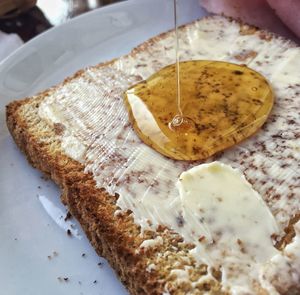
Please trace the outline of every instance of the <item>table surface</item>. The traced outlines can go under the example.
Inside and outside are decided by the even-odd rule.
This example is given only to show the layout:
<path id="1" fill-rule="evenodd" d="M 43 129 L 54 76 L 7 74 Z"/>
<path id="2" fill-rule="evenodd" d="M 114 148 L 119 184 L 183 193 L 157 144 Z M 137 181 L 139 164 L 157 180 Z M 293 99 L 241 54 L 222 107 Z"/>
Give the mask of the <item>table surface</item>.
<path id="1" fill-rule="evenodd" d="M 102 6 L 122 1 L 123 0 L 51 0 L 53 1 L 45 0 L 38 0 L 37 5 L 25 12 L 16 16 L 9 18 L 0 18 L 0 30 L 7 33 L 15 33 L 19 35 L 24 42 L 29 40 L 52 27 L 52 26 L 56 26 L 65 22 L 69 19 L 88 11 L 95 9 Z"/>

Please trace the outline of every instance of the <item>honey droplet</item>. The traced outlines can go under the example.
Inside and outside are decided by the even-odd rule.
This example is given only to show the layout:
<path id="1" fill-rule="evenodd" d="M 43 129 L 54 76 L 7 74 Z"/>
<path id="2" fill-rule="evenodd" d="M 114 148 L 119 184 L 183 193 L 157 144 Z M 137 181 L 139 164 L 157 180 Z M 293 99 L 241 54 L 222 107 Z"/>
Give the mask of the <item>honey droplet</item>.
<path id="1" fill-rule="evenodd" d="M 195 128 L 194 122 L 190 119 L 186 117 L 179 115 L 175 115 L 175 117 L 169 123 L 169 128 L 173 131 L 175 132 L 184 133 L 192 131 L 193 128 Z"/>
<path id="2" fill-rule="evenodd" d="M 238 143 L 255 133 L 265 122 L 272 108 L 274 99 L 272 90 L 266 79 L 262 75 L 247 67 L 225 62 L 211 61 L 188 61 L 180 63 L 181 108 L 182 116 L 178 114 L 178 106 L 176 100 L 176 76 L 175 65 L 167 66 L 147 79 L 129 88 L 125 94 L 125 103 L 129 113 L 129 118 L 139 137 L 147 144 L 159 152 L 168 157 L 179 160 L 195 160 L 206 159 L 214 154 Z"/>

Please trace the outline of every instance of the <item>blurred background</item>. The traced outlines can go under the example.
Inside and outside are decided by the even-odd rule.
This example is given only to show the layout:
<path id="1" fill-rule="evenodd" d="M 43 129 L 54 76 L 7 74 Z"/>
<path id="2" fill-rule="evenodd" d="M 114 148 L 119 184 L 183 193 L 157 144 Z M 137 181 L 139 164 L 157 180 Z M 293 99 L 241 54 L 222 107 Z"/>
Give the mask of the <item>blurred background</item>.
<path id="1" fill-rule="evenodd" d="M 25 42 L 54 26 L 59 25 L 74 17 L 91 10 L 107 5 L 126 0 L 0 0 L 0 61 Z M 273 0 L 258 0 L 252 1 L 230 0 L 199 0 L 201 6 L 211 13 L 223 14 L 234 18 L 238 18 L 247 23 L 272 31 L 295 41 L 300 45 L 300 0 L 287 0 L 283 1 Z"/>
<path id="2" fill-rule="evenodd" d="M 15 33 L 25 42 L 48 29 L 63 23 L 69 19 L 88 11 L 95 9 L 102 6 L 122 1 L 123 0 L 0 0 L 0 31 L 7 33 Z"/>

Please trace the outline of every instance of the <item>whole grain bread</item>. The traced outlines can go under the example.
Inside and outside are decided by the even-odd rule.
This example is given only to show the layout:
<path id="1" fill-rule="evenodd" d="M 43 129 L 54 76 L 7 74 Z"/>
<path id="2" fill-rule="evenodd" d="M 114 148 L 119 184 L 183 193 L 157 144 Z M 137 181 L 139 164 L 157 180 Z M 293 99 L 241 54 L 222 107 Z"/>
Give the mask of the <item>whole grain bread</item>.
<path id="1" fill-rule="evenodd" d="M 14 101 L 7 106 L 7 125 L 16 143 L 26 156 L 31 165 L 42 171 L 59 185 L 62 191 L 61 199 L 74 217 L 78 220 L 97 253 L 107 259 L 131 294 L 162 294 L 168 292 L 172 294 L 230 294 L 230 292 L 222 289 L 220 270 L 213 270 L 213 280 L 198 281 L 207 274 L 207 265 L 198 265 L 189 252 L 193 245 L 185 243 L 180 235 L 170 229 L 160 225 L 156 231 L 145 231 L 141 235 L 141 227 L 135 223 L 131 211 L 120 211 L 116 204 L 119 196 L 109 194 L 102 188 L 97 187 L 93 174 L 85 171 L 85 165 L 66 155 L 61 145 L 62 137 L 65 126 L 61 124 L 50 124 L 39 116 L 39 105 L 54 93 L 58 87 L 62 87 L 84 75 L 85 70 L 81 70 L 72 77 L 67 79 L 60 85 L 49 89 L 35 96 L 19 101 Z M 256 35 L 265 42 L 276 40 L 278 47 L 281 43 L 290 48 L 294 48 L 294 44 L 272 34 L 219 16 L 214 16 L 198 22 L 233 22 L 240 27 L 240 36 Z M 277 240 L 276 248 L 282 249 L 294 239 L 295 233 L 294 226 L 300 219 L 300 213 L 292 214 L 285 230 L 285 234 Z M 134 59 L 139 52 L 146 51 L 159 41 L 172 34 L 169 32 L 153 38 L 136 48 L 128 55 Z M 274 284 L 278 294 L 300 294 L 300 283 L 286 285 Z M 189 281 L 179 280 L 171 270 L 185 267 L 189 267 Z M 257 55 L 254 51 L 243 51 L 235 54 L 236 61 L 242 62 Z M 143 241 L 156 238 L 161 235 L 163 242 L 148 248 L 139 248 Z M 253 294 L 268 294 L 264 287 L 257 285 Z M 116 61 L 112 61 L 98 65 L 93 69 L 102 69 Z M 180 28 L 187 31 L 193 24 Z M 192 282 L 199 282 L 193 286 Z M 152 268 L 148 266 L 156 265 Z"/>

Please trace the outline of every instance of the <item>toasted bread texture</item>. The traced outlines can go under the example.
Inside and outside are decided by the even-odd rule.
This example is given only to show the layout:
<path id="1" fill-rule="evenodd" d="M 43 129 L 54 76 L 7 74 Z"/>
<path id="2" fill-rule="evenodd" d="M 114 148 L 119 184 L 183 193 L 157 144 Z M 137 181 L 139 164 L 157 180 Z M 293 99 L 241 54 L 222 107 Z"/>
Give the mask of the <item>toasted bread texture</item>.
<path id="1" fill-rule="evenodd" d="M 104 188 L 98 186 L 93 173 L 86 170 L 85 163 L 68 156 L 62 146 L 62 137 L 66 127 L 60 123 L 50 124 L 38 114 L 41 103 L 56 93 L 58 88 L 63 88 L 85 75 L 85 70 L 77 72 L 73 77 L 67 79 L 58 86 L 49 89 L 35 96 L 19 101 L 14 101 L 7 106 L 7 125 L 16 143 L 26 156 L 31 165 L 43 172 L 59 185 L 62 192 L 61 199 L 71 213 L 79 222 L 97 253 L 107 259 L 131 294 L 161 294 L 165 293 L 176 294 L 230 294 L 230 290 L 222 289 L 222 272 L 218 269 L 211 270 L 212 276 L 207 278 L 208 272 L 207 265 L 199 265 L 190 253 L 193 245 L 184 242 L 181 236 L 173 230 L 162 225 L 155 230 L 142 230 L 140 225 L 135 223 L 133 213 L 129 210 L 121 210 L 117 205 L 119 194 L 108 194 Z M 198 21 L 209 22 L 211 18 L 214 25 L 216 21 L 233 23 L 240 28 L 240 36 L 246 36 L 256 34 L 265 42 L 277 41 L 276 46 L 283 44 L 289 48 L 294 48 L 295 44 L 286 41 L 270 33 L 217 16 Z M 277 239 L 276 247 L 281 250 L 291 243 L 295 237 L 294 225 L 300 220 L 300 214 L 295 210 L 291 215 L 285 226 L 283 235 Z M 300 294 L 300 281 L 294 281 L 280 285 L 280 281 L 274 281 L 274 290 L 280 294 Z M 149 40 L 132 51 L 129 56 L 134 59 L 137 54 L 147 50 L 171 33 L 168 32 Z M 259 54 L 254 51 L 242 51 L 235 54 L 236 60 L 242 62 Z M 188 268 L 189 280 L 178 280 L 178 276 L 171 270 Z M 149 240 L 155 240 L 158 236 L 162 238 L 159 243 L 155 243 L 152 247 L 139 247 L 143 242 Z M 269 294 L 267 290 L 261 285 L 255 285 L 252 294 Z M 95 70 L 107 67 L 117 61 L 113 61 L 95 66 Z M 188 30 L 193 24 L 185 26 L 181 30 Z M 298 268 L 298 277 L 300 273 Z"/>

